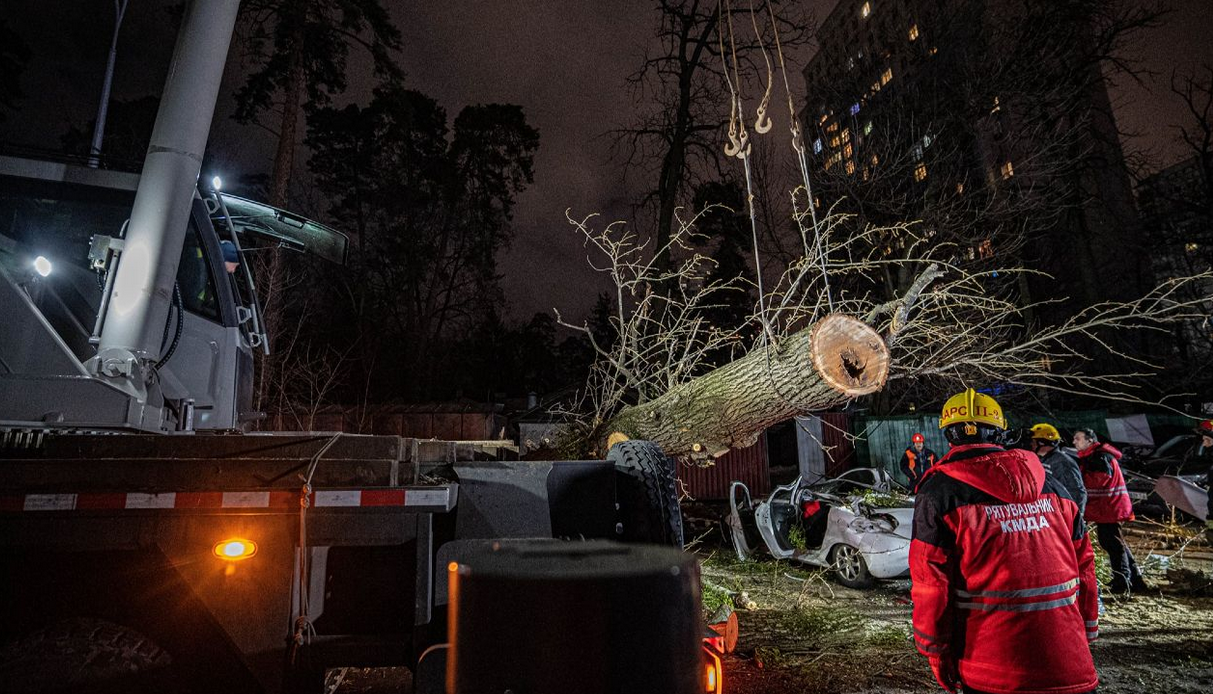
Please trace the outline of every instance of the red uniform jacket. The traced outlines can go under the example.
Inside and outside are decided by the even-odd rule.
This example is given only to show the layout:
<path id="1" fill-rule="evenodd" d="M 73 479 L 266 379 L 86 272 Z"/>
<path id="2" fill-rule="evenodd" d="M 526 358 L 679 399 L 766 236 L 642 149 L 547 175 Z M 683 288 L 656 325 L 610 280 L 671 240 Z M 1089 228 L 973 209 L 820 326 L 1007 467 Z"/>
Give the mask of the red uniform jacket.
<path id="1" fill-rule="evenodd" d="M 991 693 L 1068 694 L 1091 691 L 1099 684 L 1088 643 L 1098 635 L 1098 605 L 1093 553 L 1075 503 L 1055 480 L 1047 479 L 1038 458 L 1030 453 L 986 444 L 956 446 L 923 478 L 916 500 L 910 557 L 914 636 L 919 652 L 930 657 L 953 659 L 957 663 L 961 681 L 969 688 Z"/>
<path id="2" fill-rule="evenodd" d="M 1122 455 L 1120 451 L 1105 443 L 1098 443 L 1078 452 L 1079 462 L 1082 469 L 1083 480 L 1088 492 L 1088 500 L 1085 512 L 1086 520 L 1096 523 L 1117 523 L 1134 519 L 1132 505 L 1118 461 Z"/>

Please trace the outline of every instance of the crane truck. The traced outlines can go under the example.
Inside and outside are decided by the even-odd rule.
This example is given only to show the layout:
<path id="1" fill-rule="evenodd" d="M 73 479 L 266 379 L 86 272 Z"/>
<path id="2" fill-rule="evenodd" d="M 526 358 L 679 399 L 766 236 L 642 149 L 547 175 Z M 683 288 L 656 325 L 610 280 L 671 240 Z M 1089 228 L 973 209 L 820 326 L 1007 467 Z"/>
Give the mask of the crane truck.
<path id="1" fill-rule="evenodd" d="M 449 613 L 467 636 L 492 621 L 493 603 L 472 601 L 484 615 L 457 615 L 447 596 L 467 557 L 505 552 L 557 567 L 642 566 L 619 540 L 681 546 L 682 532 L 671 461 L 645 441 L 617 444 L 605 461 L 517 461 L 492 442 L 451 442 L 333 432 L 253 433 L 253 353 L 270 348 L 251 262 L 225 263 L 223 245 L 232 244 L 244 260 L 268 247 L 309 253 L 339 264 L 346 259 L 348 238 L 322 223 L 197 183 L 239 1 L 211 0 L 190 3 L 183 21 L 146 158 L 138 175 L 44 159 L 0 156 L 0 586 L 0 689 L 7 691 L 313 691 L 337 667 L 406 667 L 420 691 L 439 691 L 458 674 L 447 658 Z M 633 666 L 598 668 L 598 686 L 574 686 L 580 691 L 612 691 L 620 670 L 643 674 L 664 691 L 719 691 L 719 659 L 687 664 L 683 640 L 656 667 L 677 672 L 667 685 L 640 662 L 654 660 L 652 642 L 634 636 L 669 620 L 638 620 L 631 627 L 606 630 L 624 642 L 587 647 L 590 661 L 647 642 Z M 562 571 L 544 569 L 536 580 L 560 595 Z M 665 600 L 685 613 L 698 603 L 696 574 L 692 601 Z"/>

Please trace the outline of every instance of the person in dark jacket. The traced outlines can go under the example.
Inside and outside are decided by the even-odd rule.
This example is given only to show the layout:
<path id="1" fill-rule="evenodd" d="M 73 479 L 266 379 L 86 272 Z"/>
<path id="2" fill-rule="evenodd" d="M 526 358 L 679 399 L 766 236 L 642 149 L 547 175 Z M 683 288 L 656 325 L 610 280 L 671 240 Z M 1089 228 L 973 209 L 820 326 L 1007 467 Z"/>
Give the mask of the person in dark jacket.
<path id="1" fill-rule="evenodd" d="M 1084 514 L 1087 501 L 1087 493 L 1077 460 L 1061 448 L 1061 434 L 1052 424 L 1040 423 L 1031 427 L 1032 446 L 1034 451 L 1039 457 L 1047 475 L 1057 480 L 1067 491 L 1078 507 L 1081 515 Z"/>
<path id="2" fill-rule="evenodd" d="M 925 446 L 925 436 L 920 433 L 913 433 L 911 442 L 911 446 L 906 449 L 901 460 L 901 471 L 909 478 L 909 491 L 914 492 L 923 476 L 938 460 L 937 454 Z"/>
<path id="3" fill-rule="evenodd" d="M 1080 466 L 1088 496 L 1085 519 L 1095 524 L 1098 542 L 1108 555 L 1113 575 L 1109 590 L 1114 595 L 1129 595 L 1132 590 L 1140 592 L 1148 590 L 1133 556 L 1123 537 L 1121 523 L 1134 519 L 1131 502 L 1119 464 L 1121 452 L 1110 444 L 1100 442 L 1095 432 L 1090 429 L 1080 429 L 1074 433 L 1073 442 L 1078 452 Z"/>
<path id="4" fill-rule="evenodd" d="M 940 685 L 948 691 L 1048 694 L 1077 694 L 1095 691 L 1098 681 L 1088 643 L 1098 637 L 1098 599 L 1093 552 L 1078 508 L 1058 481 L 1047 477 L 1038 457 L 1025 450 L 1009 450 L 993 443 L 1007 425 L 996 400 L 969 390 L 947 401 L 939 424 L 952 448 L 922 479 L 916 499 L 910 556 L 913 607 L 913 634 L 919 652 L 927 657 Z"/>

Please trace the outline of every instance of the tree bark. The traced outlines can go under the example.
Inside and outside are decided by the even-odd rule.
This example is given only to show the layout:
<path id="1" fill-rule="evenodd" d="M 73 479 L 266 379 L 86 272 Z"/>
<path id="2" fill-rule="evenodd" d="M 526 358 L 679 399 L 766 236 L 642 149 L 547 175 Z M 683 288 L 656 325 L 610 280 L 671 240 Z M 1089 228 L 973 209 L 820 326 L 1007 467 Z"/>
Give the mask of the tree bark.
<path id="1" fill-rule="evenodd" d="M 838 406 L 852 398 L 879 390 L 887 379 L 890 361 L 889 350 L 878 333 L 862 321 L 835 313 L 784 339 L 781 344 L 768 350 L 759 350 L 679 386 L 651 401 L 624 409 L 600 428 L 599 452 L 604 451 L 606 437 L 616 431 L 630 438 L 655 441 L 669 456 L 711 459 L 731 449 L 751 445 L 765 428 L 796 416 Z"/>
<path id="2" fill-rule="evenodd" d="M 283 369 L 283 356 L 277 352 L 279 332 L 282 326 L 280 305 L 282 299 L 280 295 L 284 286 L 282 250 L 275 245 L 263 253 L 256 254 L 254 262 L 263 303 L 263 327 L 271 354 L 257 353 L 259 381 L 254 391 L 254 405 L 257 410 L 268 411 L 275 395 L 272 390 L 281 388 L 280 380 Z M 294 34 L 288 79 L 283 96 L 283 108 L 270 183 L 269 202 L 273 207 L 287 208 L 289 200 L 289 186 L 292 175 L 302 97 L 306 86 L 306 76 L 304 68 L 302 24 L 299 24 Z"/>
<path id="3" fill-rule="evenodd" d="M 293 170 L 294 155 L 297 144 L 297 128 L 306 77 L 304 70 L 302 36 L 297 36 L 293 44 L 291 61 L 286 88 L 284 92 L 283 111 L 271 177 L 270 204 L 276 207 L 286 208 L 289 196 L 289 185 Z"/>

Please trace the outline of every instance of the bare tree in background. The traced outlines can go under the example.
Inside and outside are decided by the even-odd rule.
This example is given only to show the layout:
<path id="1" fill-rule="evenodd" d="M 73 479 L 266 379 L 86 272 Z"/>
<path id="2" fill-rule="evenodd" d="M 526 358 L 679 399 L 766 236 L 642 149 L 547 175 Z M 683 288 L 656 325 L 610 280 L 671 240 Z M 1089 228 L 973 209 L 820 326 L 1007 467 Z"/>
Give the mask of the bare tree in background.
<path id="1" fill-rule="evenodd" d="M 1185 155 L 1182 160 L 1141 180 L 1138 186 L 1138 201 L 1152 251 L 1150 255 L 1156 272 L 1161 277 L 1190 275 L 1213 270 L 1213 66 L 1205 65 L 1177 69 L 1171 74 L 1170 89 L 1184 104 L 1187 124 L 1176 127 L 1178 141 L 1184 145 Z M 1173 327 L 1173 339 L 1168 343 L 1173 354 L 1163 387 L 1195 387 L 1198 392 L 1208 392 L 1213 383 L 1213 282 L 1188 289 L 1193 298 L 1203 296 L 1208 300 L 1204 318 Z"/>
<path id="2" fill-rule="evenodd" d="M 274 136 L 276 144 L 268 191 L 271 206 L 288 206 L 296 154 L 301 138 L 299 127 L 302 114 L 327 105 L 333 96 L 345 91 L 347 64 L 352 47 L 364 48 L 370 56 L 375 76 L 390 82 L 402 75 L 393 55 L 400 48 L 400 34 L 380 0 L 247 0 L 242 3 L 237 35 L 249 77 L 236 93 L 236 121 L 260 125 Z M 262 296 L 266 328 L 271 348 L 270 354 L 259 356 L 259 382 L 255 392 L 255 406 L 263 411 L 274 387 L 290 369 L 278 358 L 277 337 L 288 327 L 281 321 L 291 270 L 279 249 L 273 247 L 255 256 L 255 267 Z"/>
<path id="3" fill-rule="evenodd" d="M 702 182 L 737 176 L 728 169 L 719 147 L 734 104 L 726 85 L 727 63 L 734 56 L 748 71 L 765 64 L 764 53 L 774 46 L 772 20 L 779 27 L 781 44 L 790 54 L 808 42 L 810 21 L 794 3 L 748 3 L 705 0 L 658 0 L 655 4 L 660 50 L 645 55 L 640 67 L 628 78 L 636 107 L 634 124 L 613 132 L 616 149 L 629 168 L 650 179 L 640 203 L 653 210 L 655 222 L 652 232 L 658 270 L 668 270 L 673 261 L 666 252 L 677 229 L 676 208 L 688 204 L 691 191 Z M 730 46 L 727 32 L 720 33 L 721 22 L 758 27 L 758 33 Z"/>
<path id="4" fill-rule="evenodd" d="M 243 60 L 253 68 L 247 81 L 236 93 L 236 119 L 244 123 L 259 123 L 264 112 L 276 113 L 276 127 L 266 126 L 276 137 L 276 150 L 270 182 L 270 204 L 281 207 L 287 204 L 296 148 L 301 140 L 298 129 L 300 118 L 306 108 L 327 106 L 332 96 L 345 91 L 347 62 L 351 46 L 361 46 L 370 53 L 376 77 L 392 80 L 402 75 L 392 54 L 400 49 L 400 35 L 380 0 L 246 0 L 241 7 L 240 39 L 244 49 Z"/>
<path id="5" fill-rule="evenodd" d="M 1188 112 L 1191 124 L 1177 127 L 1180 140 L 1187 145 L 1188 151 L 1195 160 L 1199 181 L 1195 189 L 1197 194 L 1173 200 L 1186 210 L 1209 219 L 1213 217 L 1213 64 L 1204 64 L 1185 73 L 1176 72 L 1172 74 L 1171 91 L 1181 98 Z M 1204 245 L 1207 259 L 1213 261 L 1213 239 L 1208 236 L 1213 230 L 1205 227 L 1205 236 L 1193 240 Z"/>
<path id="6" fill-rule="evenodd" d="M 1063 321 L 1072 313 L 1104 298 L 1130 299 L 1153 287 L 1104 80 L 1112 75 L 1135 79 L 1138 68 L 1121 58 L 1157 22 L 1162 11 L 1151 3 L 1097 0 L 1066 3 L 1026 0 L 1016 3 L 955 2 L 942 9 L 930 3 L 911 3 L 913 14 L 877 13 L 865 21 L 864 41 L 844 48 L 823 38 L 827 58 L 816 58 L 807 68 L 808 107 L 804 110 L 816 201 L 826 207 L 837 204 L 857 226 L 895 227 L 900 220 L 919 220 L 933 242 L 957 245 L 955 261 L 971 273 L 1020 266 L 1040 272 L 1014 275 L 1018 303 L 1026 309 L 1024 335 Z M 911 267 L 888 265 L 872 276 L 844 280 L 845 291 L 882 290 L 891 299 L 916 279 Z M 928 390 L 898 387 L 886 390 L 874 406 L 887 411 L 904 399 L 923 401 L 934 396 Z M 908 259 L 906 239 L 894 234 L 873 239 L 887 259 Z M 1150 348 L 1140 344 L 1118 346 L 1127 353 L 1144 354 Z M 1105 364 L 1113 372 L 1124 365 Z"/>

